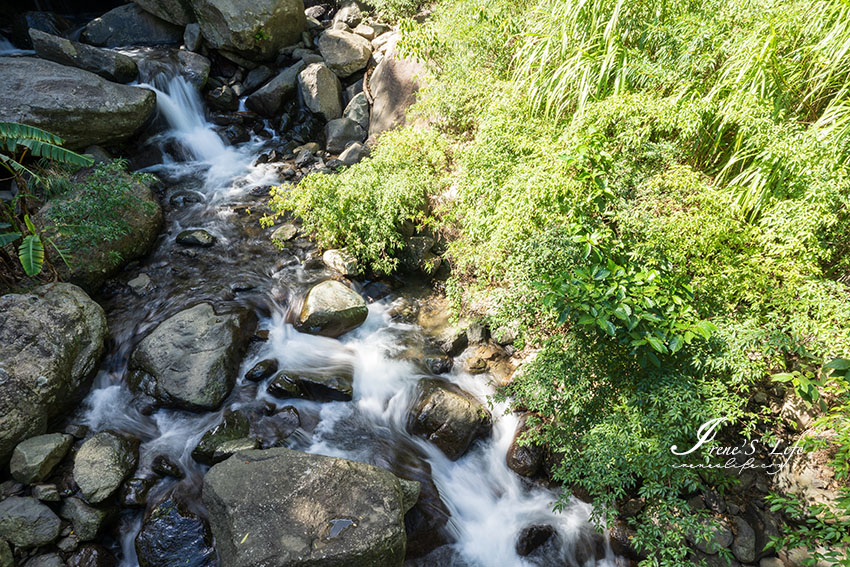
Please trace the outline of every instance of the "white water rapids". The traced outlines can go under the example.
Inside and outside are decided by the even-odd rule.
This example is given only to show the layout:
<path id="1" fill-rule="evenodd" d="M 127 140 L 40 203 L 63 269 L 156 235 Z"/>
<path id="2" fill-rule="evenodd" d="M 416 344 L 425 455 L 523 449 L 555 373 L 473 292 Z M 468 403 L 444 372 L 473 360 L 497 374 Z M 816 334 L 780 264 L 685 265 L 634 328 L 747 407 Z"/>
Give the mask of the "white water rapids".
<path id="1" fill-rule="evenodd" d="M 198 487 L 206 468 L 191 459 L 191 452 L 203 433 L 220 420 L 223 410 L 261 401 L 269 401 L 279 408 L 291 404 L 313 425 L 297 431 L 285 443 L 292 448 L 383 465 L 395 459 L 395 453 L 414 454 L 430 468 L 430 476 L 450 516 L 445 530 L 455 542 L 410 565 L 447 565 L 475 567 L 518 567 L 530 565 L 579 565 L 613 567 L 616 559 L 606 544 L 603 560 L 585 549 L 590 539 L 589 506 L 575 500 L 560 514 L 551 510 L 558 493 L 521 479 L 507 467 L 504 459 L 518 422 L 503 406 L 492 407 L 494 425 L 491 437 L 477 443 L 456 462 L 449 461 L 434 445 L 405 433 L 407 414 L 417 381 L 424 376 L 414 363 L 394 358 L 412 338 L 423 339 L 420 327 L 391 319 L 389 312 L 391 298 L 372 303 L 365 324 L 338 340 L 298 333 L 287 321 L 287 312 L 297 307 L 306 289 L 316 280 L 298 263 L 276 270 L 261 265 L 245 267 L 257 277 L 274 280 L 259 326 L 269 331 L 269 340 L 249 353 L 240 370 L 240 377 L 258 361 L 274 357 L 283 369 L 304 369 L 343 363 L 354 367 L 354 399 L 350 402 L 321 403 L 305 400 L 280 400 L 241 378 L 222 411 L 198 414 L 160 408 L 148 417 L 134 407 L 133 396 L 124 382 L 127 353 L 139 338 L 167 315 L 187 305 L 172 306 L 169 294 L 147 297 L 144 312 L 131 314 L 136 320 L 115 334 L 118 354 L 101 371 L 85 404 L 85 423 L 93 430 L 116 429 L 142 439 L 139 468 L 148 467 L 156 455 L 167 454 L 187 472 L 186 480 L 162 479 L 149 497 L 154 500 L 181 486 Z M 219 235 L 227 234 L 229 219 L 226 209 L 255 187 L 274 182 L 274 169 L 250 166 L 263 142 L 255 140 L 235 149 L 224 144 L 205 119 L 203 105 L 197 92 L 181 77 L 157 83 L 158 110 L 171 129 L 159 140 L 179 143 L 191 157 L 189 161 L 167 163 L 152 170 L 195 177 L 206 202 L 194 206 L 178 220 L 170 219 L 170 231 L 199 224 Z M 529 525 L 548 525 L 556 528 L 558 545 L 551 546 L 554 555 L 530 562 L 515 553 L 517 534 Z M 142 523 L 142 513 L 122 514 L 122 567 L 137 567 L 133 541 Z M 469 376 L 458 362 L 452 372 L 443 376 L 484 401 L 493 391 L 485 375 Z M 244 264 L 262 264 L 259 258 L 244 256 Z"/>

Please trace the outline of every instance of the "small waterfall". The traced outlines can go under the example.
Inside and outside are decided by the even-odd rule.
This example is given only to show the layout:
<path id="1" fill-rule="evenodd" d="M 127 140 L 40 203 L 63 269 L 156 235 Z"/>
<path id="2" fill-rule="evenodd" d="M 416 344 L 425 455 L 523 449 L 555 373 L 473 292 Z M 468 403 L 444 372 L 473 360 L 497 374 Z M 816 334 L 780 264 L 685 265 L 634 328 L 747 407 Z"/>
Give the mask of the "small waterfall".
<path id="1" fill-rule="evenodd" d="M 23 50 L 16 47 L 7 39 L 4 36 L 0 35 L 0 56 L 30 54 L 35 52 L 29 50 Z"/>

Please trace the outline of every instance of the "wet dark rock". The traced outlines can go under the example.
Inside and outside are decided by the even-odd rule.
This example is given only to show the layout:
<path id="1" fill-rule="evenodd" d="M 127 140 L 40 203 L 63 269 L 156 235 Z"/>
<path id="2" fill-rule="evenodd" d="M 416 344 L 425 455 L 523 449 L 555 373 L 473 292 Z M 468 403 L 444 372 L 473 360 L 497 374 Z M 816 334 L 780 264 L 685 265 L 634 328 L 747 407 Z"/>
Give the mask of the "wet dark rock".
<path id="1" fill-rule="evenodd" d="M 279 115 L 284 104 L 294 99 L 297 91 L 298 81 L 298 74 L 306 67 L 302 61 L 282 71 L 275 77 L 246 99 L 246 106 L 258 114 L 268 117 L 274 117 Z"/>
<path id="2" fill-rule="evenodd" d="M 103 501 L 110 497 L 119 487 L 125 478 L 135 469 L 138 459 L 138 441 L 132 441 L 111 432 L 106 431 L 97 434 L 82 444 L 75 457 L 74 466 L 74 480 L 88 501 L 95 504 Z"/>
<path id="3" fill-rule="evenodd" d="M 250 94 L 273 77 L 274 73 L 270 68 L 264 65 L 260 65 L 248 73 L 243 82 L 243 87 L 245 94 Z"/>
<path id="4" fill-rule="evenodd" d="M 90 72 L 31 57 L 2 57 L 0 61 L 0 120 L 24 123 L 45 129 L 63 138 L 70 149 L 83 149 L 89 146 L 116 143 L 132 136 L 148 123 L 155 110 L 156 97 L 152 90 L 113 83 Z M 30 93 L 24 98 L 15 96 L 21 92 Z M 84 90 L 78 85 L 86 85 Z"/>
<path id="5" fill-rule="evenodd" d="M 236 55 L 255 61 L 273 60 L 283 47 L 297 43 L 306 27 L 303 0 L 190 0 L 207 44 L 213 48 L 220 50 L 231 59 L 237 59 Z"/>
<path id="6" fill-rule="evenodd" d="M 206 96 L 206 100 L 211 107 L 224 111 L 237 111 L 239 107 L 239 98 L 230 86 L 223 85 L 209 91 Z"/>
<path id="7" fill-rule="evenodd" d="M 543 463 L 545 455 L 544 449 L 538 445 L 534 444 L 519 444 L 518 441 L 528 430 L 526 423 L 529 416 L 521 416 L 516 433 L 506 455 L 506 462 L 508 467 L 521 476 L 528 477 L 534 476 L 540 469 Z"/>
<path id="8" fill-rule="evenodd" d="M 335 154 L 340 154 L 351 144 L 365 141 L 366 137 L 366 132 L 353 120 L 345 117 L 329 121 L 325 128 L 326 148 L 328 152 Z"/>
<path id="9" fill-rule="evenodd" d="M 28 484 L 39 482 L 47 478 L 59 462 L 65 457 L 73 442 L 73 437 L 64 434 L 54 433 L 34 437 L 19 443 L 15 448 L 10 463 L 10 470 L 13 477 L 20 482 Z"/>
<path id="10" fill-rule="evenodd" d="M 193 411 L 217 409 L 234 386 L 242 355 L 249 339 L 256 327 L 256 315 L 242 308 L 230 313 L 216 314 L 210 304 L 203 303 L 180 312 L 164 321 L 137 345 L 131 356 L 129 381 L 133 389 L 152 396 L 165 406 L 182 408 Z"/>
<path id="11" fill-rule="evenodd" d="M 431 442 L 452 460 L 456 460 L 462 456 L 474 440 L 489 434 L 492 423 L 490 412 L 470 394 L 448 382 L 435 379 L 421 379 L 418 384 L 416 399 L 411 409 L 407 427 L 410 432 Z"/>
<path id="12" fill-rule="evenodd" d="M 133 45 L 155 45 L 178 44 L 183 40 L 183 28 L 160 19 L 145 11 L 135 4 L 127 4 L 116 8 L 91 21 L 84 29 L 81 35 L 81 40 L 92 45 L 106 47 L 117 47 Z"/>
<path id="13" fill-rule="evenodd" d="M 19 443 L 25 439 L 47 432 L 48 421 L 58 416 L 77 400 L 96 369 L 103 351 L 107 330 L 105 312 L 79 288 L 70 284 L 51 284 L 36 288 L 27 294 L 7 294 L 0 297 L 0 413 L 0 464 L 6 463 Z"/>
<path id="14" fill-rule="evenodd" d="M 365 301 L 355 292 L 340 282 L 328 280 L 313 287 L 308 293 L 295 326 L 299 331 L 331 337 L 337 337 L 360 326 L 366 319 L 368 311 Z"/>
<path id="15" fill-rule="evenodd" d="M 96 74 L 110 81 L 121 83 L 128 83 L 134 80 L 138 75 L 138 69 L 134 60 L 128 56 L 112 51 L 101 49 L 69 40 L 37 30 L 31 28 L 30 33 L 33 46 L 38 57 L 64 65 L 79 68 Z"/>
<path id="16" fill-rule="evenodd" d="M 245 375 L 245 379 L 252 382 L 260 382 L 273 375 L 278 370 L 278 362 L 274 359 L 267 359 L 259 362 L 252 367 Z"/>
<path id="17" fill-rule="evenodd" d="M 73 25 L 69 20 L 55 13 L 46 11 L 28 11 L 16 15 L 12 23 L 12 39 L 14 43 L 22 48 L 29 49 L 33 48 L 29 30 L 36 30 L 56 36 L 63 36 Z"/>
<path id="18" fill-rule="evenodd" d="M 121 488 L 119 496 L 119 501 L 123 506 L 133 508 L 142 508 L 146 507 L 148 494 L 156 483 L 156 478 L 134 477 L 124 482 Z"/>
<path id="19" fill-rule="evenodd" d="M 188 510 L 181 502 L 170 498 L 155 507 L 144 521 L 142 528 L 134 541 L 140 567 L 173 567 L 177 565 L 184 567 L 211 567 L 216 565 L 216 552 L 213 546 L 213 538 L 208 525 L 202 518 Z"/>
<path id="20" fill-rule="evenodd" d="M 71 497 L 64 500 L 59 513 L 60 517 L 71 522 L 73 527 L 74 533 L 81 541 L 90 541 L 95 539 L 102 530 L 109 515 L 105 510 L 91 507 L 78 498 Z"/>
<path id="21" fill-rule="evenodd" d="M 185 474 L 179 465 L 167 456 L 165 455 L 159 455 L 154 458 L 151 465 L 151 469 L 153 472 L 162 476 L 171 477 L 178 479 L 184 478 Z"/>
<path id="22" fill-rule="evenodd" d="M 25 549 L 42 546 L 54 541 L 60 536 L 61 522 L 51 509 L 34 498 L 28 497 L 11 496 L 0 502 L 0 539 L 8 541 L 17 548 Z"/>
<path id="23" fill-rule="evenodd" d="M 165 21 L 172 23 L 179 26 L 187 26 L 196 20 L 190 3 L 188 0 L 132 0 L 146 11 Z M 196 28 L 198 24 L 194 24 Z"/>
<path id="24" fill-rule="evenodd" d="M 556 534 L 553 527 L 549 525 L 533 525 L 525 528 L 518 535 L 515 548 L 518 555 L 522 557 L 526 557 L 543 545 Z"/>
<path id="25" fill-rule="evenodd" d="M 230 125 L 223 131 L 223 135 L 226 141 L 231 145 L 237 145 L 249 141 L 251 138 L 249 131 L 245 128 L 239 125 Z"/>
<path id="26" fill-rule="evenodd" d="M 187 50 L 194 52 L 199 51 L 203 43 L 203 37 L 200 30 L 200 26 L 196 23 L 191 23 L 186 26 L 184 30 L 183 41 Z"/>
<path id="27" fill-rule="evenodd" d="M 465 329 L 454 327 L 449 327 L 439 338 L 439 344 L 442 351 L 449 356 L 456 356 L 465 350 L 468 345 L 468 338 Z"/>
<path id="28" fill-rule="evenodd" d="M 179 233 L 176 239 L 178 243 L 185 246 L 204 247 L 211 247 L 216 243 L 217 239 L 215 236 L 204 230 L 200 229 L 191 229 L 189 230 L 185 230 Z"/>
<path id="29" fill-rule="evenodd" d="M 118 567 L 118 562 L 114 555 L 107 549 L 101 545 L 89 544 L 80 547 L 77 551 L 67 558 L 66 563 L 67 567 Z"/>
<path id="30" fill-rule="evenodd" d="M 423 358 L 423 361 L 431 373 L 438 375 L 447 373 L 452 370 L 454 362 L 452 358 L 447 355 L 441 354 L 435 354 L 431 355 L 428 355 Z"/>
<path id="31" fill-rule="evenodd" d="M 338 369 L 338 370 L 319 373 L 299 373 L 283 372 L 278 374 L 269 385 L 269 393 L 280 398 L 291 398 L 302 397 L 318 401 L 351 401 L 353 394 L 353 377 L 350 369 Z"/>
<path id="32" fill-rule="evenodd" d="M 247 415 L 238 411 L 229 411 L 224 414 L 221 422 L 205 432 L 198 444 L 192 451 L 192 457 L 198 462 L 209 465 L 215 464 L 217 451 L 223 454 L 220 449 L 225 443 L 247 438 L 250 432 L 250 423 Z"/>
<path id="33" fill-rule="evenodd" d="M 294 567 L 320 564 L 329 567 L 402 566 L 405 553 L 405 536 L 403 518 L 406 511 L 404 493 L 399 479 L 387 471 L 362 463 L 304 453 L 281 448 L 243 452 L 213 467 L 204 478 L 203 500 L 209 512 L 211 525 L 223 564 L 232 567 L 250 567 L 263 560 L 268 567 Z M 277 479 L 273 484 L 265 481 L 270 478 Z"/>

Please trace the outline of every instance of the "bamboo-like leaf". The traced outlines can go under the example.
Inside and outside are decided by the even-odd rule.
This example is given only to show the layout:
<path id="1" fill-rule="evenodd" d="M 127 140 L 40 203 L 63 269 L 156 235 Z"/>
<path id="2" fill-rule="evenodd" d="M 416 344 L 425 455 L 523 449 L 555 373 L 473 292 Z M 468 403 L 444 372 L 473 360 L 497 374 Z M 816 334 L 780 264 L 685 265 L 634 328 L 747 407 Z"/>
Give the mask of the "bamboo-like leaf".
<path id="1" fill-rule="evenodd" d="M 11 232 L 5 233 L 0 234 L 0 247 L 6 246 L 22 237 L 21 233 L 17 232 Z"/>
<path id="2" fill-rule="evenodd" d="M 42 270 L 44 259 L 44 250 L 42 242 L 38 235 L 32 234 L 25 237 L 19 248 L 19 260 L 26 274 L 31 277 L 39 274 Z"/>

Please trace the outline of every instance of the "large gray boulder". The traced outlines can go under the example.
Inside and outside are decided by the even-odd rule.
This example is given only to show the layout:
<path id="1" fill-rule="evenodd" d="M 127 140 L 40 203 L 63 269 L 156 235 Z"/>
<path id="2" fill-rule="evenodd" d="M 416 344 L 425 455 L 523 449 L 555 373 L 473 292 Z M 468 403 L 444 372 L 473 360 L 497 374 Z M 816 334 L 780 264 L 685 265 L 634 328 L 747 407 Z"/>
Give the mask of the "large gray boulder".
<path id="1" fill-rule="evenodd" d="M 180 26 L 184 26 L 195 21 L 195 16 L 189 0 L 132 0 L 145 11 L 167 22 Z"/>
<path id="2" fill-rule="evenodd" d="M 75 457 L 73 473 L 74 480 L 87 500 L 92 503 L 96 504 L 109 498 L 135 468 L 138 461 L 138 444 L 114 433 L 106 431 L 97 434 L 83 443 Z"/>
<path id="3" fill-rule="evenodd" d="M 369 79 L 369 88 L 373 101 L 371 113 L 369 132 L 370 138 L 375 138 L 382 133 L 404 124 L 407 110 L 415 101 L 419 86 L 419 80 L 425 73 L 425 67 L 419 62 L 401 57 L 398 51 L 397 44 L 399 38 L 395 37 L 389 44 L 385 56 L 376 67 Z"/>
<path id="4" fill-rule="evenodd" d="M 313 287 L 308 293 L 295 326 L 300 331 L 324 336 L 337 337 L 361 325 L 365 320 L 368 314 L 368 309 L 362 297 L 342 283 L 332 280 L 328 280 Z"/>
<path id="5" fill-rule="evenodd" d="M 267 567 L 297 567 L 304 566 L 343 567 L 401 566 L 404 560 L 406 541 L 403 516 L 415 501 L 415 494 L 406 494 L 399 479 L 387 471 L 367 464 L 294 451 L 282 447 L 263 451 L 241 452 L 212 468 L 204 478 L 203 497 L 223 565 L 230 567 L 246 567 L 260 565 Z"/>
<path id="6" fill-rule="evenodd" d="M 103 47 L 118 47 L 134 45 L 156 45 L 179 44 L 183 38 L 183 28 L 162 20 L 143 10 L 136 4 L 130 3 L 118 7 L 89 22 L 82 32 L 81 40 L 92 45 Z"/>
<path id="7" fill-rule="evenodd" d="M 300 61 L 284 70 L 254 93 L 246 98 L 246 107 L 263 116 L 272 117 L 279 115 L 283 105 L 294 97 L 297 91 L 299 73 L 305 68 L 304 61 Z"/>
<path id="8" fill-rule="evenodd" d="M 217 409 L 233 388 L 245 346 L 256 325 L 256 318 L 253 313 L 243 309 L 218 315 L 209 303 L 202 303 L 178 313 L 161 323 L 137 345 L 130 358 L 130 384 L 137 391 L 142 391 L 156 398 L 162 405 L 197 411 Z"/>
<path id="9" fill-rule="evenodd" d="M 64 65 L 74 67 L 92 72 L 110 81 L 121 83 L 127 83 L 133 81 L 138 75 L 138 69 L 134 60 L 127 56 L 116 52 L 98 48 L 69 40 L 34 29 L 30 29 L 29 33 L 32 40 L 33 47 L 38 57 Z"/>
<path id="10" fill-rule="evenodd" d="M 71 245 L 73 236 L 57 228 L 68 221 L 61 216 L 61 211 L 73 206 L 81 198 L 81 192 L 71 191 L 50 199 L 34 218 L 36 226 L 42 227 L 60 248 L 74 249 L 73 260 L 69 269 L 58 257 L 52 257 L 61 277 L 90 291 L 97 290 L 109 278 L 115 275 L 128 263 L 143 257 L 151 250 L 158 236 L 163 223 L 163 211 L 149 184 L 141 182 L 119 168 L 98 165 L 95 169 L 84 169 L 72 176 L 72 181 L 79 186 L 97 189 L 100 184 L 108 184 L 114 188 L 123 187 L 122 205 L 102 213 L 108 221 L 119 221 L 127 228 L 123 233 L 110 240 L 103 240 L 83 247 Z M 48 248 L 48 254 L 54 253 Z"/>
<path id="11" fill-rule="evenodd" d="M 115 84 L 89 72 L 40 59 L 25 57 L 2 57 L 0 61 L 0 121 L 21 122 L 45 129 L 63 138 L 68 148 L 81 149 L 89 146 L 114 143 L 131 137 L 145 125 L 153 115 L 156 105 L 156 97 L 153 91 L 137 87 Z"/>
<path id="12" fill-rule="evenodd" d="M 421 437 L 433 443 L 451 460 L 456 460 L 462 456 L 475 439 L 489 434 L 492 423 L 490 412 L 470 394 L 451 383 L 436 379 L 421 379 L 418 384 L 416 399 L 410 412 L 407 429 L 413 434 Z"/>
<path id="13" fill-rule="evenodd" d="M 8 294 L 0 297 L 0 463 L 6 463 L 18 443 L 28 438 L 45 433 L 49 422 L 71 406 L 81 397 L 96 369 L 103 351 L 107 332 L 104 310 L 79 288 L 70 284 L 58 283 L 39 287 L 26 294 Z"/>
<path id="14" fill-rule="evenodd" d="M 331 29 L 326 31 L 319 37 L 318 44 L 319 49 L 328 67 L 341 78 L 347 77 L 366 67 L 372 54 L 370 42 L 361 36 L 343 30 Z"/>
<path id="15" fill-rule="evenodd" d="M 327 120 L 332 120 L 342 116 L 342 87 L 338 77 L 324 63 L 312 63 L 300 72 L 298 78 L 300 91 L 302 99 L 311 112 L 321 115 Z"/>
<path id="16" fill-rule="evenodd" d="M 30 548 L 45 545 L 53 541 L 59 536 L 61 525 L 60 519 L 45 505 L 33 498 L 12 496 L 0 502 L 0 540 L 7 540 L 18 548 Z"/>
<path id="17" fill-rule="evenodd" d="M 20 482 L 27 484 L 43 481 L 48 477 L 55 467 L 65 457 L 73 442 L 73 437 L 66 434 L 53 433 L 38 436 L 25 440 L 16 446 L 10 462 L 10 469 L 13 477 Z"/>
<path id="18" fill-rule="evenodd" d="M 209 45 L 216 49 L 234 52 L 250 59 L 271 60 L 276 58 L 281 48 L 297 43 L 306 29 L 306 21 L 303 0 L 191 0 L 199 24 L 203 35 Z"/>

